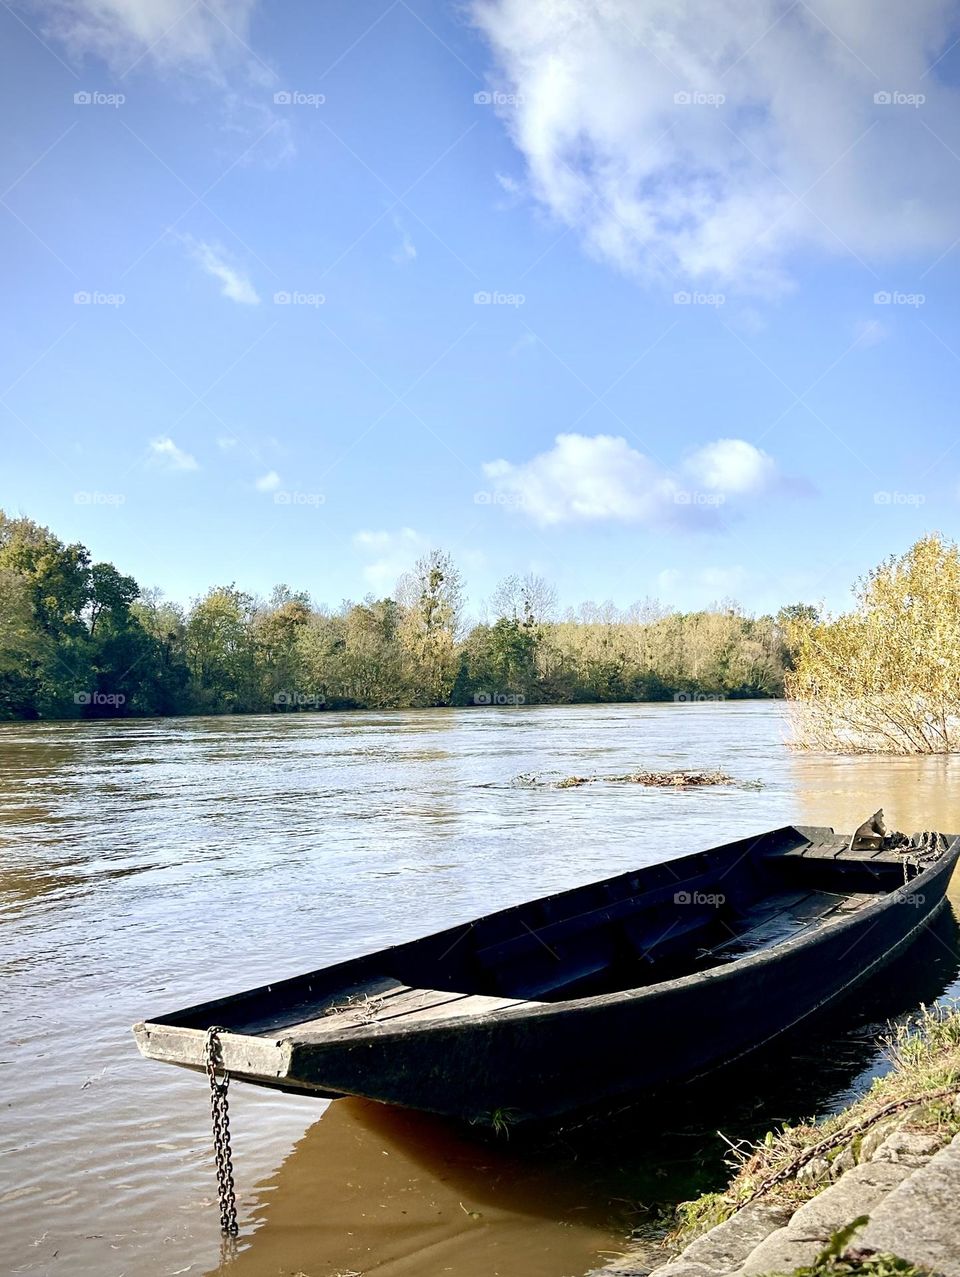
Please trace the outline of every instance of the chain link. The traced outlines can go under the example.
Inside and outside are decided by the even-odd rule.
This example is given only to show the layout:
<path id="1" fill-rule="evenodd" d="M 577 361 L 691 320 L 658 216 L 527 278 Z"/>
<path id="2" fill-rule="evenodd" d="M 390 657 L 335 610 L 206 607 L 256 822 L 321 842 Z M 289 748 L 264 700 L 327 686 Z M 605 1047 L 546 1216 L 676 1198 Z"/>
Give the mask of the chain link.
<path id="1" fill-rule="evenodd" d="M 207 1029 L 204 1056 L 205 1066 L 210 1085 L 212 1126 L 218 1190 L 221 1232 L 226 1236 L 237 1237 L 238 1231 L 235 1189 L 230 1140 L 228 1103 L 229 1073 L 223 1068 L 222 1051 L 219 1035 L 224 1029 L 218 1026 Z"/>

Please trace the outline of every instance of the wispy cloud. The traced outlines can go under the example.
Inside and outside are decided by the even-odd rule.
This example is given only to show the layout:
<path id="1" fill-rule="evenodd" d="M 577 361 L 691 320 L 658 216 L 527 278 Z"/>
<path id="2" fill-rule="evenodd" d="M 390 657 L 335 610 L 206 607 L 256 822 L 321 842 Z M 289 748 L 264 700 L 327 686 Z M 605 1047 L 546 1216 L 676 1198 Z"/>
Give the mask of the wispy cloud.
<path id="1" fill-rule="evenodd" d="M 385 531 L 361 530 L 354 535 L 353 544 L 363 554 L 371 558 L 362 571 L 363 578 L 374 590 L 385 593 L 393 589 L 401 575 L 410 569 L 417 558 L 429 549 L 429 541 L 412 528 L 404 527 L 395 532 Z"/>
<path id="2" fill-rule="evenodd" d="M 274 491 L 280 487 L 282 481 L 280 476 L 276 470 L 271 470 L 255 480 L 255 486 L 259 492 L 270 492 Z"/>
<path id="3" fill-rule="evenodd" d="M 509 356 L 516 357 L 523 353 L 524 351 L 538 347 L 540 343 L 539 338 L 532 331 L 526 331 L 511 345 L 508 351 Z"/>
<path id="4" fill-rule="evenodd" d="M 259 0 L 41 0 L 34 0 L 34 7 L 42 13 L 44 34 L 61 41 L 76 58 L 95 56 L 121 72 L 136 62 L 145 61 L 162 70 L 191 70 L 222 79 L 229 67 L 254 57 L 249 49 L 250 21 Z"/>
<path id="5" fill-rule="evenodd" d="M 409 234 L 398 219 L 394 217 L 394 226 L 401 238 L 399 246 L 394 251 L 391 256 L 395 264 L 404 265 L 416 259 L 417 255 L 417 250 Z"/>
<path id="6" fill-rule="evenodd" d="M 255 50 L 251 26 L 261 0 L 22 0 L 35 14 L 41 36 L 64 49 L 67 58 L 78 63 L 102 61 L 119 77 L 150 72 L 167 80 L 191 80 L 191 98 L 198 83 L 216 94 L 221 131 L 238 135 L 244 147 L 239 154 L 231 157 L 238 165 L 263 164 L 274 167 L 297 153 L 291 116 L 273 108 L 273 93 L 281 88 L 274 68 Z"/>
<path id="7" fill-rule="evenodd" d="M 178 447 L 169 436 L 162 436 L 152 440 L 149 445 L 151 462 L 158 467 L 172 472 L 179 471 L 194 471 L 199 469 L 198 463 L 192 455 Z"/>
<path id="8" fill-rule="evenodd" d="M 719 509 L 729 501 L 761 494 L 781 483 L 774 459 L 743 439 L 717 439 L 686 456 L 673 471 L 667 471 L 620 436 L 558 434 L 551 449 L 519 464 L 502 459 L 484 464 L 484 473 L 492 482 L 499 501 L 544 526 L 566 523 L 612 521 L 653 525 L 720 526 Z"/>
<path id="9" fill-rule="evenodd" d="M 231 262 L 226 252 L 220 245 L 205 241 L 198 241 L 189 236 L 182 237 L 192 259 L 209 275 L 218 280 L 221 286 L 221 294 L 232 301 L 244 305 L 259 305 L 260 298 L 248 276 L 236 265 Z"/>
<path id="10" fill-rule="evenodd" d="M 854 326 L 853 333 L 855 343 L 862 348 L 878 345 L 887 339 L 890 335 L 890 327 L 875 319 L 857 321 Z"/>

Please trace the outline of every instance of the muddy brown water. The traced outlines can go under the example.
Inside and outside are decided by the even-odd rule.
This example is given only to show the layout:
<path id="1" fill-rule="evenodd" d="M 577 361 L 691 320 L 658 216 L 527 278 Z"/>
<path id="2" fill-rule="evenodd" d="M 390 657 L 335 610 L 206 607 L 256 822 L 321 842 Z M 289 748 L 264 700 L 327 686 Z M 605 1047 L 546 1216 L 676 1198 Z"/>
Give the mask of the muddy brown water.
<path id="1" fill-rule="evenodd" d="M 511 903 L 794 820 L 852 828 L 881 804 L 895 827 L 960 830 L 960 759 L 839 759 L 791 752 L 783 708 L 773 703 L 521 708 L 0 726 L 0 1272 L 108 1277 L 215 1273 L 220 1267 L 205 1085 L 200 1077 L 140 1060 L 128 1029 L 134 1020 L 414 937 Z M 667 1112 L 637 1104 L 607 1122 L 493 1142 L 436 1119 L 348 1100 L 331 1105 L 234 1086 L 232 1104 L 242 1232 L 232 1277 L 323 1277 L 351 1273 L 396 1277 L 574 1277 L 624 1247 L 626 1230 L 649 1208 L 723 1182 L 722 1149 L 716 1130 L 740 1139 L 782 1120 L 836 1108 L 884 1066 L 872 1039 L 887 1017 L 960 987 L 956 919 L 946 915 L 895 973 L 863 994 L 834 1025 L 830 1042 L 809 1033 L 781 1050 L 776 1067 L 688 1092 Z M 764 786 L 678 792 L 608 784 L 561 789 L 516 778 L 623 774 L 640 768 L 715 767 Z"/>

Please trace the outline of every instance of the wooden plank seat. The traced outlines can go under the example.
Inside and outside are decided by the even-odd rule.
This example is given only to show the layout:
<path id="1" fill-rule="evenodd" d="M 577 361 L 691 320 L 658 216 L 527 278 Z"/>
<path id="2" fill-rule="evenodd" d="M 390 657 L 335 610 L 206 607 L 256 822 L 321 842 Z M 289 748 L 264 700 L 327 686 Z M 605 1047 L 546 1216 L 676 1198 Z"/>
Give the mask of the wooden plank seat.
<path id="1" fill-rule="evenodd" d="M 518 1004 L 522 1000 L 409 986 L 389 977 L 376 977 L 338 992 L 306 1018 L 255 1029 L 259 1036 L 287 1036 L 299 1039 L 338 1035 L 346 1030 L 359 1029 L 366 1031 L 372 1026 L 394 1024 L 400 1020 L 437 1020 L 452 1017 L 472 1016 Z"/>

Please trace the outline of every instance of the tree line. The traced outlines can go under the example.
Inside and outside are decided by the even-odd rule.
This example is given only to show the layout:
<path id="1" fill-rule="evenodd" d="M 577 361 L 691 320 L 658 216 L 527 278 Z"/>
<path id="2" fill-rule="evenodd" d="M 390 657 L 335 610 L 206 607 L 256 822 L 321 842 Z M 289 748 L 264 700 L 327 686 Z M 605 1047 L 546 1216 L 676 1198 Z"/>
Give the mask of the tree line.
<path id="1" fill-rule="evenodd" d="M 625 610 L 588 604 L 559 616 L 554 589 L 539 576 L 509 576 L 497 589 L 481 622 L 465 620 L 462 578 L 450 556 L 436 549 L 400 579 L 392 597 L 348 601 L 334 609 L 313 603 L 307 593 L 279 585 L 263 600 L 231 585 L 213 587 L 186 610 L 107 563 L 94 562 L 83 544 L 68 545 L 31 519 L 0 516 L 0 718 L 13 719 L 278 712 L 336 709 L 599 702 L 780 696 L 792 661 L 789 636 L 794 620 L 810 610 L 798 605 L 775 616 L 748 616 L 734 604 L 686 614 L 649 601 Z"/>

